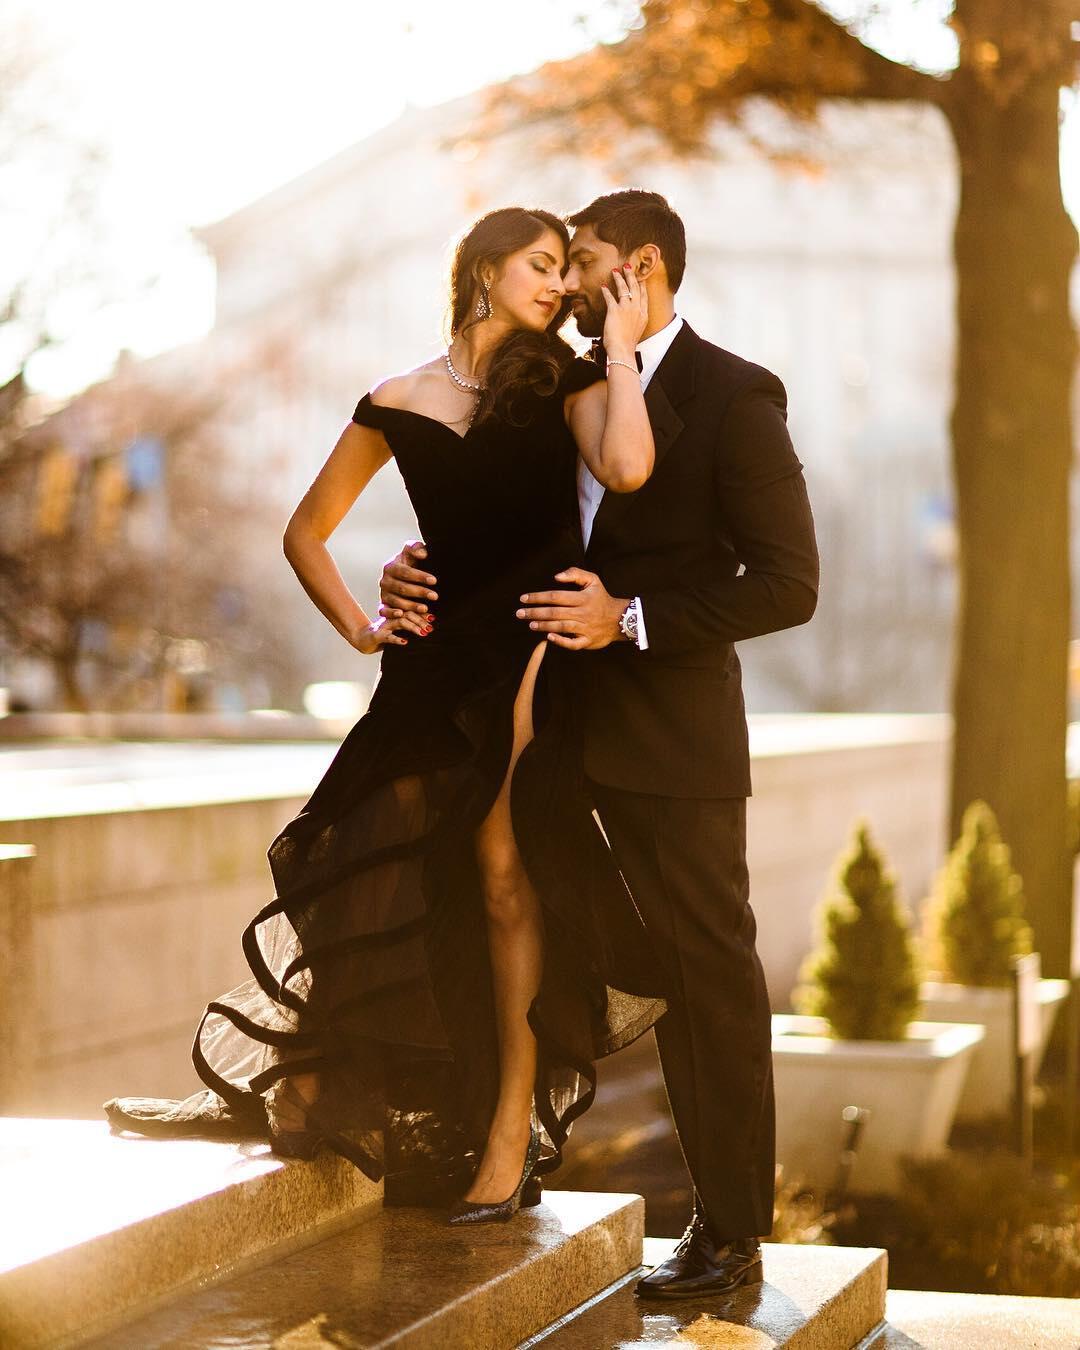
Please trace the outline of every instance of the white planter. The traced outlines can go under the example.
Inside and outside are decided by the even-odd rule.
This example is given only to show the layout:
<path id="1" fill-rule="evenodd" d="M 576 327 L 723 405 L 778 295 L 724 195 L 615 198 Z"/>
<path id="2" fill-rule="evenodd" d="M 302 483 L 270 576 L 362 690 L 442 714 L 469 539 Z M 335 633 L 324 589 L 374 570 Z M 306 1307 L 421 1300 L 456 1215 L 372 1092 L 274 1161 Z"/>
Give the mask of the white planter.
<path id="1" fill-rule="evenodd" d="M 903 1155 L 929 1157 L 944 1151 L 970 1060 L 984 1033 L 982 1026 L 925 1022 L 912 1022 L 904 1042 L 832 1040 L 823 1018 L 775 1013 L 772 1040 L 777 1120 L 777 1161 L 784 1166 L 785 1177 L 821 1191 L 833 1187 L 848 1128 L 842 1118 L 844 1107 L 857 1106 L 871 1113 L 863 1128 L 849 1185 L 854 1191 L 895 1193 L 901 1185 L 898 1159 Z"/>
<path id="2" fill-rule="evenodd" d="M 926 981 L 921 986 L 922 1016 L 933 1021 L 982 1024 L 986 1029 L 986 1036 L 975 1052 L 957 1110 L 957 1119 L 968 1120 L 1009 1112 L 1011 1105 L 1013 1085 L 1012 1026 L 1012 990 L 1008 988 L 981 988 L 953 983 Z M 1069 995 L 1069 983 L 1065 980 L 1042 978 L 1037 985 L 1041 1028 L 1040 1041 L 1035 1053 L 1035 1072 L 1039 1069 L 1059 1007 Z"/>

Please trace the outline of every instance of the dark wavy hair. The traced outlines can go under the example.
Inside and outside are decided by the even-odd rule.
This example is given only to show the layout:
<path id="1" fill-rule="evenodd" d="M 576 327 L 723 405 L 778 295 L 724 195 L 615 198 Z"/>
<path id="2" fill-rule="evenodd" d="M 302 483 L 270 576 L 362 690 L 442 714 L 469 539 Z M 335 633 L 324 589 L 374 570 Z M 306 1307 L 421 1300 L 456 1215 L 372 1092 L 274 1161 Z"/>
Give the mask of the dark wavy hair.
<path id="1" fill-rule="evenodd" d="M 574 228 L 591 225 L 600 239 L 615 245 L 622 257 L 648 243 L 656 244 L 663 259 L 670 288 L 673 293 L 678 290 L 684 276 L 686 261 L 686 240 L 684 222 L 661 194 L 638 188 L 628 188 L 600 196 L 567 218 Z"/>
<path id="2" fill-rule="evenodd" d="M 540 399 L 553 395 L 566 368 L 574 356 L 573 348 L 557 334 L 569 312 L 569 302 L 564 299 L 544 331 L 517 330 L 506 335 L 492 354 L 474 422 L 495 415 L 515 426 L 524 425 L 532 418 Z M 482 321 L 475 317 L 475 304 L 480 294 L 482 269 L 486 264 L 497 268 L 508 256 L 536 242 L 549 229 L 559 236 L 568 254 L 569 232 L 563 219 L 545 210 L 507 207 L 490 211 L 478 219 L 457 243 L 451 266 L 450 281 L 449 331 L 451 338 Z"/>

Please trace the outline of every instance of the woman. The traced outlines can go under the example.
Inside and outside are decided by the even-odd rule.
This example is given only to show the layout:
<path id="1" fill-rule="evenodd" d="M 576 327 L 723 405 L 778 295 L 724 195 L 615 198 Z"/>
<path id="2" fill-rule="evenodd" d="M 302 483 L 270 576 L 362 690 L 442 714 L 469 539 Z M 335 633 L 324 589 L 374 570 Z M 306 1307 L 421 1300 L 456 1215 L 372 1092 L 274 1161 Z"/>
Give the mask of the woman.
<path id="1" fill-rule="evenodd" d="M 166 1113 L 145 1102 L 106 1103 L 113 1125 L 160 1133 L 214 1117 L 263 1123 L 279 1153 L 307 1156 L 326 1143 L 374 1178 L 386 1175 L 388 1199 L 431 1198 L 470 1183 L 449 1217 L 455 1224 L 503 1219 L 540 1198 L 539 1176 L 558 1167 L 570 1124 L 592 1102 L 596 1059 L 642 1034 L 665 1009 L 639 919 L 590 814 L 575 750 L 573 657 L 538 640 L 514 618 L 520 596 L 582 558 L 574 492 L 577 454 L 610 491 L 634 491 L 652 470 L 653 444 L 633 354 L 647 317 L 645 293 L 628 271 L 606 289 L 608 370 L 578 359 L 556 333 L 565 316 L 566 227 L 549 212 L 506 208 L 481 217 L 458 245 L 451 276 L 451 343 L 445 354 L 367 393 L 285 530 L 284 550 L 308 595 L 349 643 L 365 654 L 382 653 L 382 671 L 368 711 L 349 733 L 311 798 L 269 848 L 276 894 L 243 934 L 253 979 L 208 1006 L 195 1038 L 194 1063 L 210 1091 Z M 325 543 L 376 471 L 395 457 L 441 583 L 434 615 L 370 619 L 350 593 Z"/>

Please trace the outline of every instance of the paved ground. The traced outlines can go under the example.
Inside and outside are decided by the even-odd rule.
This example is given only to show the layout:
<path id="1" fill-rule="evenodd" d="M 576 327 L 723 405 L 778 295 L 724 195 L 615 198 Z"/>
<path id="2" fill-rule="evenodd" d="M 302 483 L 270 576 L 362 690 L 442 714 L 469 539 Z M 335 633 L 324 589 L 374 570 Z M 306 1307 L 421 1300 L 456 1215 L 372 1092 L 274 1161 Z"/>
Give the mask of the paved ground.
<path id="1" fill-rule="evenodd" d="M 1076 1350 L 1080 1345 L 1080 1301 L 1062 1298 L 1037 1298 L 896 1290 L 889 1290 L 886 1299 L 887 1331 L 882 1340 L 874 1343 L 871 1350 Z"/>

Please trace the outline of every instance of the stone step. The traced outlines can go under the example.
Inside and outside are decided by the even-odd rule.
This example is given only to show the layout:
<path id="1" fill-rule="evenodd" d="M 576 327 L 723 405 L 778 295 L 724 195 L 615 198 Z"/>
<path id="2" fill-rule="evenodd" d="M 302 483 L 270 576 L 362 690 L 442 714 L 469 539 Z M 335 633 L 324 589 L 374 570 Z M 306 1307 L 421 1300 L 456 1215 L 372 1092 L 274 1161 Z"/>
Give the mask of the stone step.
<path id="1" fill-rule="evenodd" d="M 6 1221 L 0 1228 L 0 1344 L 6 1349 L 71 1345 L 125 1321 L 182 1291 L 275 1257 L 380 1213 L 382 1188 L 336 1157 L 324 1156 L 312 1163 L 286 1163 L 271 1156 L 268 1145 L 257 1141 L 235 1144 L 194 1140 L 159 1140 L 114 1136 L 104 1121 L 0 1118 L 0 1197 Z"/>
<path id="2" fill-rule="evenodd" d="M 316 1347 L 393 1347 L 397 1350 L 429 1350 L 444 1347 L 466 1350 L 510 1350 L 631 1270 L 641 1261 L 644 1207 L 641 1197 L 620 1194 L 552 1191 L 540 1206 L 520 1211 L 511 1222 L 466 1228 L 449 1227 L 441 1210 L 391 1207 L 374 1218 L 289 1256 L 179 1299 L 91 1343 L 85 1350 L 310 1350 Z"/>
<path id="3" fill-rule="evenodd" d="M 606 1350 L 610 1347 L 648 1346 L 653 1349 L 691 1345 L 727 1350 L 852 1350 L 881 1327 L 885 1312 L 887 1254 L 879 1249 L 803 1246 L 763 1243 L 764 1284 L 723 1296 L 665 1302 L 638 1299 L 633 1290 L 639 1271 L 614 1284 L 523 1345 L 548 1350 Z M 677 1239 L 645 1239 L 643 1270 L 665 1259 L 673 1252 Z"/>
<path id="4" fill-rule="evenodd" d="M 917 1350 L 921 1347 L 931 1347 L 935 1350 L 1037 1350 L 1076 1350 L 1080 1343 L 1080 1303 L 1074 1298 L 1049 1298 L 899 1290 L 889 1290 L 886 1301 L 887 1324 L 866 1350 Z"/>

